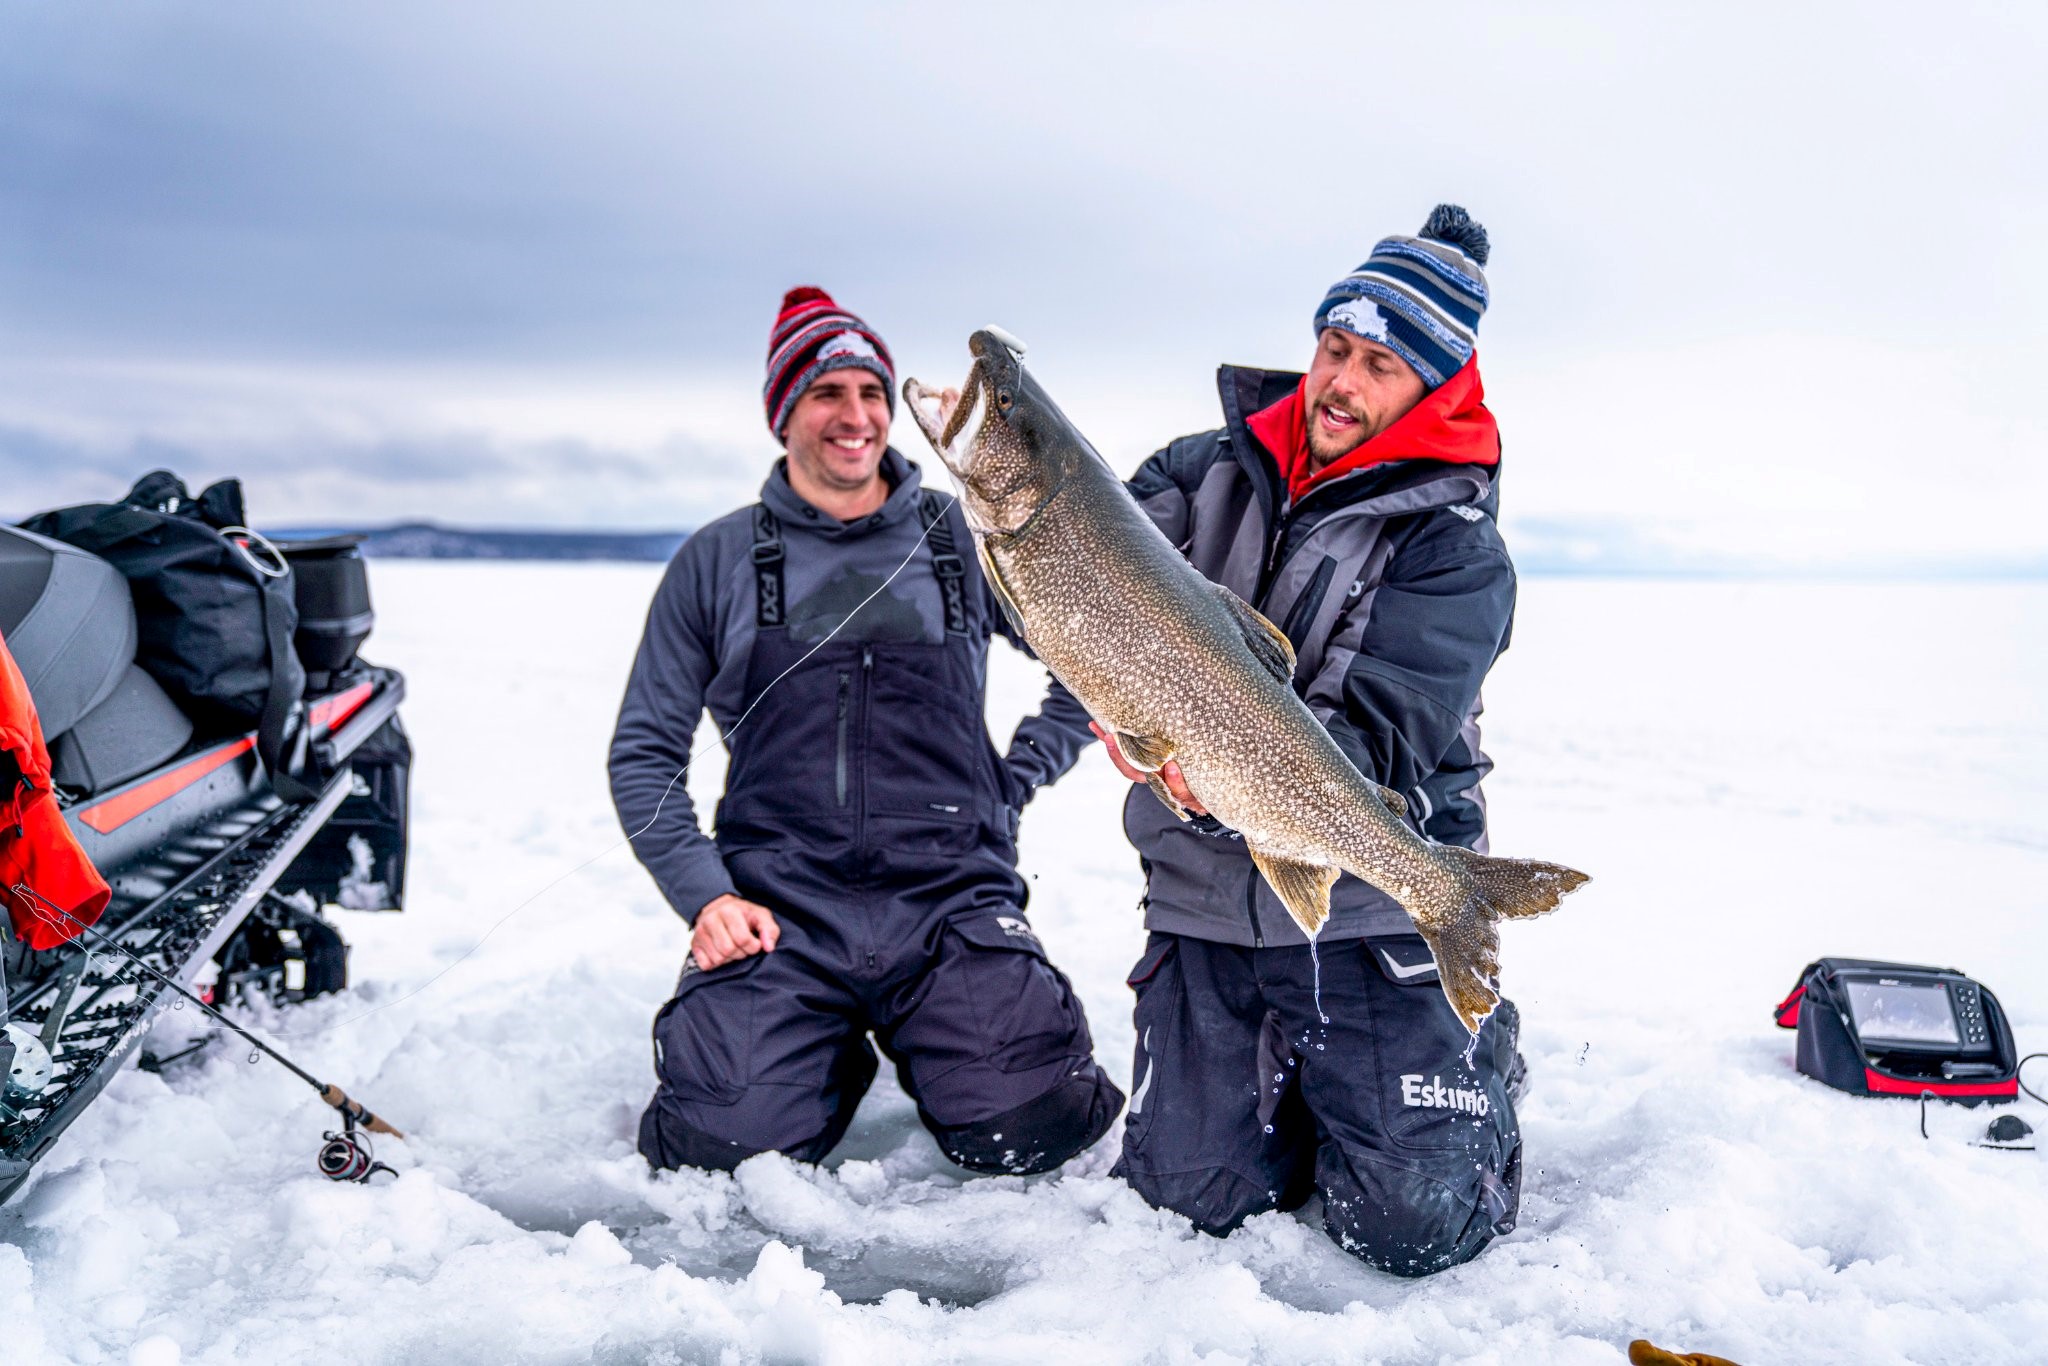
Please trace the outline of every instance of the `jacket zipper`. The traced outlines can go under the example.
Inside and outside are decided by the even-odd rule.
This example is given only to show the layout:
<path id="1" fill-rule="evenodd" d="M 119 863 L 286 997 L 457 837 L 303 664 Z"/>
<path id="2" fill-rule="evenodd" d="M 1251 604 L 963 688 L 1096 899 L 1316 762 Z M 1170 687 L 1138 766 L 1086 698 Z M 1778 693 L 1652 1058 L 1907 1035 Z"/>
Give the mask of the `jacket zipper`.
<path id="1" fill-rule="evenodd" d="M 1325 555 L 1308 583 L 1298 597 L 1282 629 L 1298 651 L 1305 649 L 1305 640 L 1326 595 L 1338 562 L 1334 556 Z"/>
<path id="2" fill-rule="evenodd" d="M 1254 947 L 1265 947 L 1257 911 L 1257 889 L 1261 876 L 1255 863 L 1248 873 L 1246 885 L 1246 910 L 1254 938 Z"/>
<path id="3" fill-rule="evenodd" d="M 872 645 L 863 645 L 861 665 L 861 677 L 857 702 L 859 713 L 859 734 L 864 751 L 869 741 L 868 725 L 872 683 L 873 655 Z M 866 797 L 867 791 L 864 769 L 858 795 L 857 808 L 857 838 L 864 842 L 865 836 Z"/>
<path id="4" fill-rule="evenodd" d="M 1281 559 L 1286 537 L 1286 529 L 1291 516 L 1291 509 L 1276 520 L 1270 531 L 1263 563 L 1258 578 L 1252 603 L 1255 608 L 1261 610 Z"/>
<path id="5" fill-rule="evenodd" d="M 1288 530 L 1300 509 L 1298 505 L 1289 508 L 1274 522 L 1266 546 L 1266 555 L 1256 587 L 1258 595 L 1252 601 L 1253 606 L 1263 611 L 1262 605 L 1283 560 Z M 1304 541 L 1338 522 L 1362 516 L 1380 517 L 1390 515 L 1357 505 L 1335 507 L 1304 533 Z M 1302 548 L 1298 544 L 1294 549 L 1298 552 Z"/>
<path id="6" fill-rule="evenodd" d="M 835 768 L 835 786 L 838 805 L 842 807 L 847 806 L 849 704 L 850 674 L 842 670 L 838 676 L 837 719 L 837 746 Z"/>

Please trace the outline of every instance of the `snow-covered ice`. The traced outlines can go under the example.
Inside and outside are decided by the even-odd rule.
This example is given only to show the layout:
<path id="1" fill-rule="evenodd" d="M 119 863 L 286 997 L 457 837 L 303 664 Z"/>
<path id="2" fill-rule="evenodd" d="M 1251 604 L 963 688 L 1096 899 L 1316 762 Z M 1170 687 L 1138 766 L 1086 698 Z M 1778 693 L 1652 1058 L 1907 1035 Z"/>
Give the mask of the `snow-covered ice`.
<path id="1" fill-rule="evenodd" d="M 674 982 L 686 936 L 620 840 L 603 783 L 604 746 L 656 571 L 651 567 L 382 563 L 373 569 L 381 622 L 368 652 L 409 672 L 406 718 L 418 748 L 409 911 L 337 913 L 353 947 L 351 992 L 269 1020 L 290 1051 L 411 1133 L 378 1151 L 402 1173 L 365 1189 L 325 1183 L 310 1159 L 332 1117 L 297 1081 L 224 1042 L 163 1077 L 127 1069 L 0 1216 L 0 1361 L 13 1362 L 1618 1362 L 1632 1336 L 1746 1362 L 2048 1362 L 2048 1155 L 1976 1150 L 1986 1113 L 1936 1108 L 1923 1141 L 1913 1103 L 1850 1099 L 1798 1076 L 1769 1011 L 1807 960 L 1826 953 L 1955 964 L 1992 985 L 2028 1047 L 2048 1049 L 2048 718 L 2048 585 L 1525 581 L 1514 646 L 1487 689 L 1494 848 L 1571 862 L 1597 879 L 1554 917 L 1505 930 L 1506 989 L 1521 1003 L 1533 1085 L 1522 1111 L 1528 1176 L 1519 1229 L 1471 1264 L 1415 1284 L 1365 1270 L 1296 1215 L 1263 1215 L 1225 1241 L 1200 1236 L 1107 1177 L 1117 1133 L 1055 1175 L 971 1180 L 944 1161 L 886 1077 L 823 1170 L 760 1157 L 734 1175 L 648 1176 L 630 1137 L 652 1082 L 648 1022 Z M 1096 754 L 1027 813 L 1023 846 L 1037 928 L 1085 999 L 1105 1064 L 1127 1081 L 1132 1044 L 1124 975 L 1140 947 L 1136 869 L 1114 819 L 1123 785 Z M 998 646 L 991 709 L 999 739 L 1036 692 L 1036 669 Z M 699 797 L 717 790 L 715 762 L 692 777 Z"/>

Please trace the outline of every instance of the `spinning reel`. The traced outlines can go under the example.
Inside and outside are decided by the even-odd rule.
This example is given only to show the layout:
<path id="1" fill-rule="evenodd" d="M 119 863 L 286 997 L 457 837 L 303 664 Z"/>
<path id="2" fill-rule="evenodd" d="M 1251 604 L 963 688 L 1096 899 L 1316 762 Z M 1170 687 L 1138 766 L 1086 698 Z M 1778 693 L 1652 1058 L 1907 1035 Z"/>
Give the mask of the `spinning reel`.
<path id="1" fill-rule="evenodd" d="M 355 1114 L 349 1108 L 343 1108 L 344 1128 L 341 1132 L 326 1131 L 323 1136 L 325 1140 L 316 1157 L 316 1166 L 322 1175 L 333 1181 L 367 1184 L 372 1176 L 380 1172 L 397 1175 L 393 1168 L 376 1160 L 367 1130 L 358 1131 Z"/>

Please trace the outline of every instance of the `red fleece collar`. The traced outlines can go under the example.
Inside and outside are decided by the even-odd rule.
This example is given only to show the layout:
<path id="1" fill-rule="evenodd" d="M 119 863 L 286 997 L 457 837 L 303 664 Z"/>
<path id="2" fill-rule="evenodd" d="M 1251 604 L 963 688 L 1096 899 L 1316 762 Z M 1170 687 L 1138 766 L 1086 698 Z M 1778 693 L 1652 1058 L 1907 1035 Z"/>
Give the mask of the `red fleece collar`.
<path id="1" fill-rule="evenodd" d="M 1486 406 L 1476 356 L 1387 429 L 1323 469 L 1310 474 L 1304 394 L 1306 378 L 1284 399 L 1247 419 L 1246 426 L 1275 459 L 1287 483 L 1291 502 L 1298 501 L 1316 487 L 1369 467 L 1398 460 L 1421 458 L 1457 463 L 1496 465 L 1501 450 L 1496 420 Z"/>

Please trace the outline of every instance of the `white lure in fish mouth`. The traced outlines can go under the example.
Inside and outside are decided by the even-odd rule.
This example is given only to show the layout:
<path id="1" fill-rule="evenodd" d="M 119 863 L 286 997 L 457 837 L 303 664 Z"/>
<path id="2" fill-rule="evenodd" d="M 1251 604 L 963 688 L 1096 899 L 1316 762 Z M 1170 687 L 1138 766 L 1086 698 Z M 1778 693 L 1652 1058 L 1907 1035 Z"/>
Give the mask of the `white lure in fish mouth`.
<path id="1" fill-rule="evenodd" d="M 1021 361 L 1027 350 L 1026 344 L 1003 328 L 991 323 L 980 329 L 1011 351 L 1014 358 Z"/>

